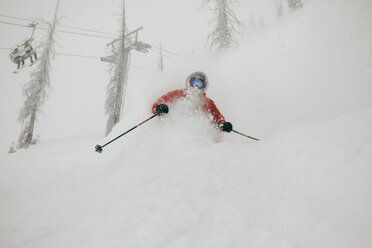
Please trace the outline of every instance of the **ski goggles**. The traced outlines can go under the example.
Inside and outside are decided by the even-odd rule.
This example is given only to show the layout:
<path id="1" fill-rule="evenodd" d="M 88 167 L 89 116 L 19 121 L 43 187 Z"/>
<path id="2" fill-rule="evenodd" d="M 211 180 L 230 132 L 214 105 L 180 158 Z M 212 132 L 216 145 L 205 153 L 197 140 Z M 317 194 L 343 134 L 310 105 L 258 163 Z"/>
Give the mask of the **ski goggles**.
<path id="1" fill-rule="evenodd" d="M 203 81 L 196 79 L 191 79 L 190 82 L 191 87 L 195 87 L 195 86 L 199 88 L 197 89 L 203 89 L 205 87 L 205 83 Z"/>

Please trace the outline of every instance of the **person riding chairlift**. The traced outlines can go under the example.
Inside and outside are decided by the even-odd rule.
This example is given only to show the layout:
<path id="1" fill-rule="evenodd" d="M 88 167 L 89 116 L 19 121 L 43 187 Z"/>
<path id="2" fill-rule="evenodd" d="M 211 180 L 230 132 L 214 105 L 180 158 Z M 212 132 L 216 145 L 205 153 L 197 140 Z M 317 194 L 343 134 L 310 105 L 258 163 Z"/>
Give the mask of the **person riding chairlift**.
<path id="1" fill-rule="evenodd" d="M 28 47 L 31 49 L 29 50 L 31 53 L 30 60 L 32 64 L 34 62 L 32 56 L 33 54 L 36 62 L 37 58 L 37 55 L 33 48 L 29 42 L 30 41 L 26 41 L 25 44 L 24 48 L 26 49 Z"/>
<path id="2" fill-rule="evenodd" d="M 17 63 L 17 69 L 20 69 L 21 65 L 24 66 L 25 62 L 24 63 L 25 58 L 30 57 L 30 61 L 32 65 L 34 62 L 33 57 L 34 55 L 35 61 L 37 60 L 37 56 L 36 51 L 35 52 L 33 48 L 30 44 L 29 41 L 26 41 L 24 44 L 24 50 L 26 51 L 24 55 L 25 56 L 19 55 L 19 59 L 17 59 L 18 57 L 15 58 L 15 60 Z M 16 48 L 15 50 L 14 48 L 13 54 L 15 54 L 19 52 L 18 48 Z M 28 48 L 30 49 L 27 49 Z"/>

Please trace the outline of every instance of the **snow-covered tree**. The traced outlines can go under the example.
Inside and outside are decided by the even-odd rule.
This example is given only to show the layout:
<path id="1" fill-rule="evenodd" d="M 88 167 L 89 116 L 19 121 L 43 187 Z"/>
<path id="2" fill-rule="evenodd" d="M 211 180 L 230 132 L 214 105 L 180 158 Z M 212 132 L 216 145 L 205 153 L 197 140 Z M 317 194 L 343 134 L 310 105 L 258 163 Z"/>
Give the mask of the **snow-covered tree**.
<path id="1" fill-rule="evenodd" d="M 112 75 L 107 89 L 107 93 L 105 107 L 105 111 L 108 116 L 108 119 L 106 125 L 106 135 L 110 133 L 115 125 L 120 121 L 122 112 L 126 89 L 126 85 L 128 76 L 129 56 L 129 49 L 126 48 L 126 32 L 125 9 L 125 0 L 123 0 L 123 11 L 122 22 L 120 30 L 120 35 L 119 39 L 115 40 L 112 47 L 112 62 L 110 66 L 110 70 Z"/>
<path id="2" fill-rule="evenodd" d="M 45 101 L 50 88 L 50 80 L 51 60 L 54 55 L 55 29 L 57 21 L 57 17 L 58 3 L 57 4 L 54 17 L 52 24 L 48 23 L 49 27 L 46 40 L 43 44 L 43 51 L 37 69 L 31 73 L 31 80 L 25 86 L 23 89 L 23 95 L 25 96 L 25 100 L 22 109 L 21 109 L 17 120 L 22 123 L 22 129 L 21 134 L 18 140 L 17 148 L 28 148 L 30 145 L 35 143 L 34 138 L 33 140 L 35 123 L 37 120 L 37 116 L 41 111 L 41 107 Z"/>
<path id="3" fill-rule="evenodd" d="M 277 17 L 279 17 L 283 16 L 283 0 L 275 0 L 276 13 Z"/>
<path id="4" fill-rule="evenodd" d="M 288 6 L 290 11 L 293 11 L 303 6 L 303 1 L 301 0 L 288 0 Z"/>
<path id="5" fill-rule="evenodd" d="M 216 24 L 214 29 L 212 33 L 208 37 L 209 42 L 211 47 L 216 47 L 220 49 L 227 48 L 231 47 L 236 41 L 236 35 L 238 32 L 238 28 L 241 24 L 237 17 L 232 9 L 238 4 L 237 0 L 204 0 L 204 4 L 211 3 L 215 4 L 211 10 L 213 11 L 215 16 L 213 20 Z"/>
<path id="6" fill-rule="evenodd" d="M 15 153 L 16 151 L 15 145 L 13 142 L 8 151 L 8 153 Z"/>

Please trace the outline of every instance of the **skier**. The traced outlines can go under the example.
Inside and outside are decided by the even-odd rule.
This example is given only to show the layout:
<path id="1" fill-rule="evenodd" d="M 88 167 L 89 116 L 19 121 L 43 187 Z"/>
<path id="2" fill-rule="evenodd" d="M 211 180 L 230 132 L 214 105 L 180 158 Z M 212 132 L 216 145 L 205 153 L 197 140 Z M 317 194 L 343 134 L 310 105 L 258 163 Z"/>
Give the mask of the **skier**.
<path id="1" fill-rule="evenodd" d="M 34 55 L 35 61 L 36 63 L 37 59 L 37 55 L 33 48 L 29 42 L 30 41 L 26 41 L 24 47 L 26 51 L 26 57 L 30 56 L 29 57 L 31 62 L 31 66 L 34 62 L 33 57 Z"/>
<path id="2" fill-rule="evenodd" d="M 155 114 L 162 115 L 168 113 L 168 108 L 167 104 L 173 103 L 179 99 L 186 97 L 190 95 L 190 91 L 196 92 L 199 100 L 201 101 L 198 103 L 203 111 L 213 117 L 213 121 L 221 130 L 230 133 L 233 129 L 231 122 L 226 122 L 224 116 L 220 112 L 214 103 L 211 99 L 207 97 L 205 92 L 207 89 L 209 84 L 208 79 L 205 73 L 201 72 L 194 72 L 187 77 L 186 82 L 186 88 L 182 89 L 171 91 L 156 100 L 152 107 L 152 112 Z"/>
<path id="3" fill-rule="evenodd" d="M 21 61 L 23 66 L 24 64 L 24 60 L 21 58 L 23 57 L 18 54 L 19 53 L 19 49 L 17 48 L 16 48 L 12 51 L 11 55 L 10 55 L 13 61 L 13 62 L 17 63 L 17 69 L 19 69 L 21 65 Z"/>
<path id="4" fill-rule="evenodd" d="M 11 61 L 17 64 L 17 70 L 12 73 L 18 73 L 25 65 L 25 60 L 30 57 L 30 62 L 31 62 L 29 66 L 31 66 L 38 60 L 36 51 L 35 51 L 31 45 L 31 38 L 20 45 L 18 45 L 10 54 Z M 33 58 L 34 56 L 35 60 Z"/>
<path id="5" fill-rule="evenodd" d="M 211 99 L 207 97 L 205 92 L 208 87 L 208 80 L 206 75 L 202 72 L 195 72 L 187 77 L 186 82 L 186 86 L 184 89 L 180 89 L 169 92 L 156 100 L 152 107 L 152 111 L 154 115 L 138 124 L 127 131 L 121 134 L 103 145 L 99 145 L 99 144 L 95 146 L 95 152 L 102 153 L 104 147 L 108 145 L 116 140 L 152 119 L 157 116 L 160 116 L 168 113 L 169 109 L 167 105 L 173 103 L 178 100 L 185 98 L 186 99 L 188 98 L 192 100 L 192 103 L 195 103 L 197 109 L 202 109 L 206 114 L 210 115 L 213 119 L 213 123 L 222 131 L 230 133 L 230 132 L 234 132 L 238 134 L 254 140 L 259 141 L 259 139 L 246 135 L 235 130 L 230 122 L 226 122 L 223 116 L 218 109 L 214 103 Z M 220 135 L 219 137 L 215 137 L 218 143 Z"/>

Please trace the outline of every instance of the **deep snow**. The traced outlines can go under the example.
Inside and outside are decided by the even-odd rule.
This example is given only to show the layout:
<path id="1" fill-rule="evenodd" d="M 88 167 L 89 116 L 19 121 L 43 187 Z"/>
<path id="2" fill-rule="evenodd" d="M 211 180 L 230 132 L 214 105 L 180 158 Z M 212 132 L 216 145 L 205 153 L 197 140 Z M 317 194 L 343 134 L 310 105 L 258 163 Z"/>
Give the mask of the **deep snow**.
<path id="1" fill-rule="evenodd" d="M 372 162 L 372 101 L 371 97 L 372 61 L 372 6 L 370 1 L 319 1 L 307 4 L 301 11 L 287 15 L 277 23 L 266 26 L 265 30 L 252 31 L 237 48 L 223 56 L 206 55 L 201 51 L 195 51 L 174 66 L 172 71 L 162 75 L 156 72 L 136 76 L 128 87 L 127 106 L 124 112 L 126 119 L 117 125 L 108 137 L 103 138 L 101 132 L 71 136 L 41 139 L 40 143 L 25 150 L 19 150 L 14 154 L 0 153 L 0 247 L 12 248 L 27 247 L 286 247 L 370 247 L 372 243 Z M 102 155 L 94 152 L 95 143 L 102 144 L 149 117 L 152 102 L 166 91 L 183 87 L 187 74 L 194 70 L 203 70 L 208 74 L 211 84 L 208 93 L 235 129 L 261 139 L 256 142 L 234 134 L 224 134 L 220 143 L 214 139 L 215 131 L 209 127 L 207 117 L 189 114 L 182 103 L 171 107 L 168 117 L 155 118 L 104 149 Z M 160 83 L 152 88 L 142 82 L 150 80 Z M 53 92 L 62 99 L 62 93 Z"/>

